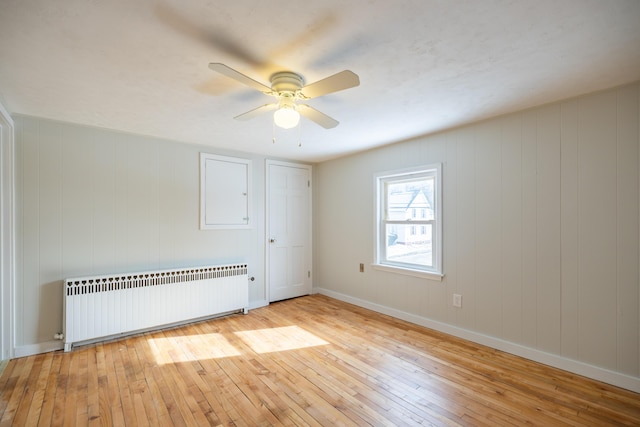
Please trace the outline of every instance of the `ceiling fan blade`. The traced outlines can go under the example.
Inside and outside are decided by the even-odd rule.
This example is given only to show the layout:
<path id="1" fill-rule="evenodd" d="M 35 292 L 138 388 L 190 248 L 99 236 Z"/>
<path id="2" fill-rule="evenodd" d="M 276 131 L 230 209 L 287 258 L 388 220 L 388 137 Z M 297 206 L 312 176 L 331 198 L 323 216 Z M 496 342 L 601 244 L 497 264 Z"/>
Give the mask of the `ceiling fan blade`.
<path id="1" fill-rule="evenodd" d="M 266 104 L 244 113 L 233 118 L 235 119 L 244 121 L 249 120 L 259 115 L 267 112 L 272 111 L 277 109 L 279 105 L 276 103 L 271 104 Z"/>
<path id="2" fill-rule="evenodd" d="M 329 129 L 336 127 L 339 123 L 338 121 L 323 113 L 305 104 L 297 104 L 297 110 L 301 115 L 323 127 Z"/>
<path id="3" fill-rule="evenodd" d="M 304 96 L 304 98 L 309 99 L 335 92 L 357 86 L 360 84 L 358 75 L 349 70 L 345 70 L 343 71 L 316 82 L 308 85 L 302 88 L 301 92 Z"/>
<path id="4" fill-rule="evenodd" d="M 229 67 L 221 63 L 210 63 L 209 68 L 226 76 L 255 89 L 264 93 L 269 94 L 271 93 L 271 88 Z"/>

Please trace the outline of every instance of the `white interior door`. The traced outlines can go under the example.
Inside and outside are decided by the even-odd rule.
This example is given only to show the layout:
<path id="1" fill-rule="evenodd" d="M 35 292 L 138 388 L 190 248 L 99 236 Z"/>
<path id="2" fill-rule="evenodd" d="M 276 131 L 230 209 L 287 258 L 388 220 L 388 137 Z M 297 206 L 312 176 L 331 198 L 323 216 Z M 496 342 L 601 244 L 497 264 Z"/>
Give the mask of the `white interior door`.
<path id="1" fill-rule="evenodd" d="M 271 161 L 267 161 L 266 167 L 267 179 L 267 276 L 270 302 L 311 294 L 311 166 Z"/>

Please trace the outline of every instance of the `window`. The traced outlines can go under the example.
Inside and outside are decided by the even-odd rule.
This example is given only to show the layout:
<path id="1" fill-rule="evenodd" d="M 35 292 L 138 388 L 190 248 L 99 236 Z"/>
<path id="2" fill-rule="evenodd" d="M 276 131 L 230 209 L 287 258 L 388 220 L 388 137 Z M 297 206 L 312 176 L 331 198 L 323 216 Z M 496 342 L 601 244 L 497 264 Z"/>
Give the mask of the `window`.
<path id="1" fill-rule="evenodd" d="M 381 173 L 375 177 L 375 187 L 377 195 L 376 212 L 376 243 L 374 268 L 441 280 L 442 275 L 441 190 L 441 165 L 437 164 L 406 170 Z"/>

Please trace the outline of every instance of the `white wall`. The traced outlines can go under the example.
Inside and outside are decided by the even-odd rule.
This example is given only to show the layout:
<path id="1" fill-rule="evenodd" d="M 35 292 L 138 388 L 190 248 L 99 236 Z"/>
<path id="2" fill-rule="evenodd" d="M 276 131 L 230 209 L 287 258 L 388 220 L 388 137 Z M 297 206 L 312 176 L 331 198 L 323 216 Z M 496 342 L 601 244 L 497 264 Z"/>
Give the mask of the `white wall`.
<path id="1" fill-rule="evenodd" d="M 318 291 L 584 374 L 640 391 L 639 168 L 640 84 L 635 84 L 521 112 L 442 133 L 319 164 L 315 172 L 315 287 Z M 443 162 L 444 281 L 438 282 L 368 269 L 359 274 L 358 263 L 373 263 L 373 173 L 435 162 Z M 452 293 L 463 295 L 463 308 L 452 307 Z"/>
<path id="2" fill-rule="evenodd" d="M 240 153 L 222 152 L 203 147 L 23 116 L 15 116 L 16 135 L 17 237 L 16 356 L 59 348 L 61 343 L 52 341 L 53 334 L 62 330 L 62 280 L 68 277 L 226 263 L 246 262 L 255 281 L 250 283 L 250 302 L 252 306 L 266 304 L 264 273 L 264 158 Z M 200 151 L 253 159 L 253 202 L 255 219 L 253 228 L 248 230 L 199 230 L 199 155 Z"/>

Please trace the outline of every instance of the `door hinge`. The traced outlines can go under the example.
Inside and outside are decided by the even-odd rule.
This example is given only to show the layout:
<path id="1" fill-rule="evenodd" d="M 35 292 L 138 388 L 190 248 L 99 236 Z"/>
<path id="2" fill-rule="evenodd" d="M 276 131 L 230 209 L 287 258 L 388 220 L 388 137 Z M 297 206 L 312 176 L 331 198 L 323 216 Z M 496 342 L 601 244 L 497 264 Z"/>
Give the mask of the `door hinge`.
<path id="1" fill-rule="evenodd" d="M 310 189 L 310 180 L 308 180 L 308 186 Z"/>
<path id="2" fill-rule="evenodd" d="M 309 270 L 308 272 L 308 278 L 312 277 L 311 276 L 311 272 Z"/>

